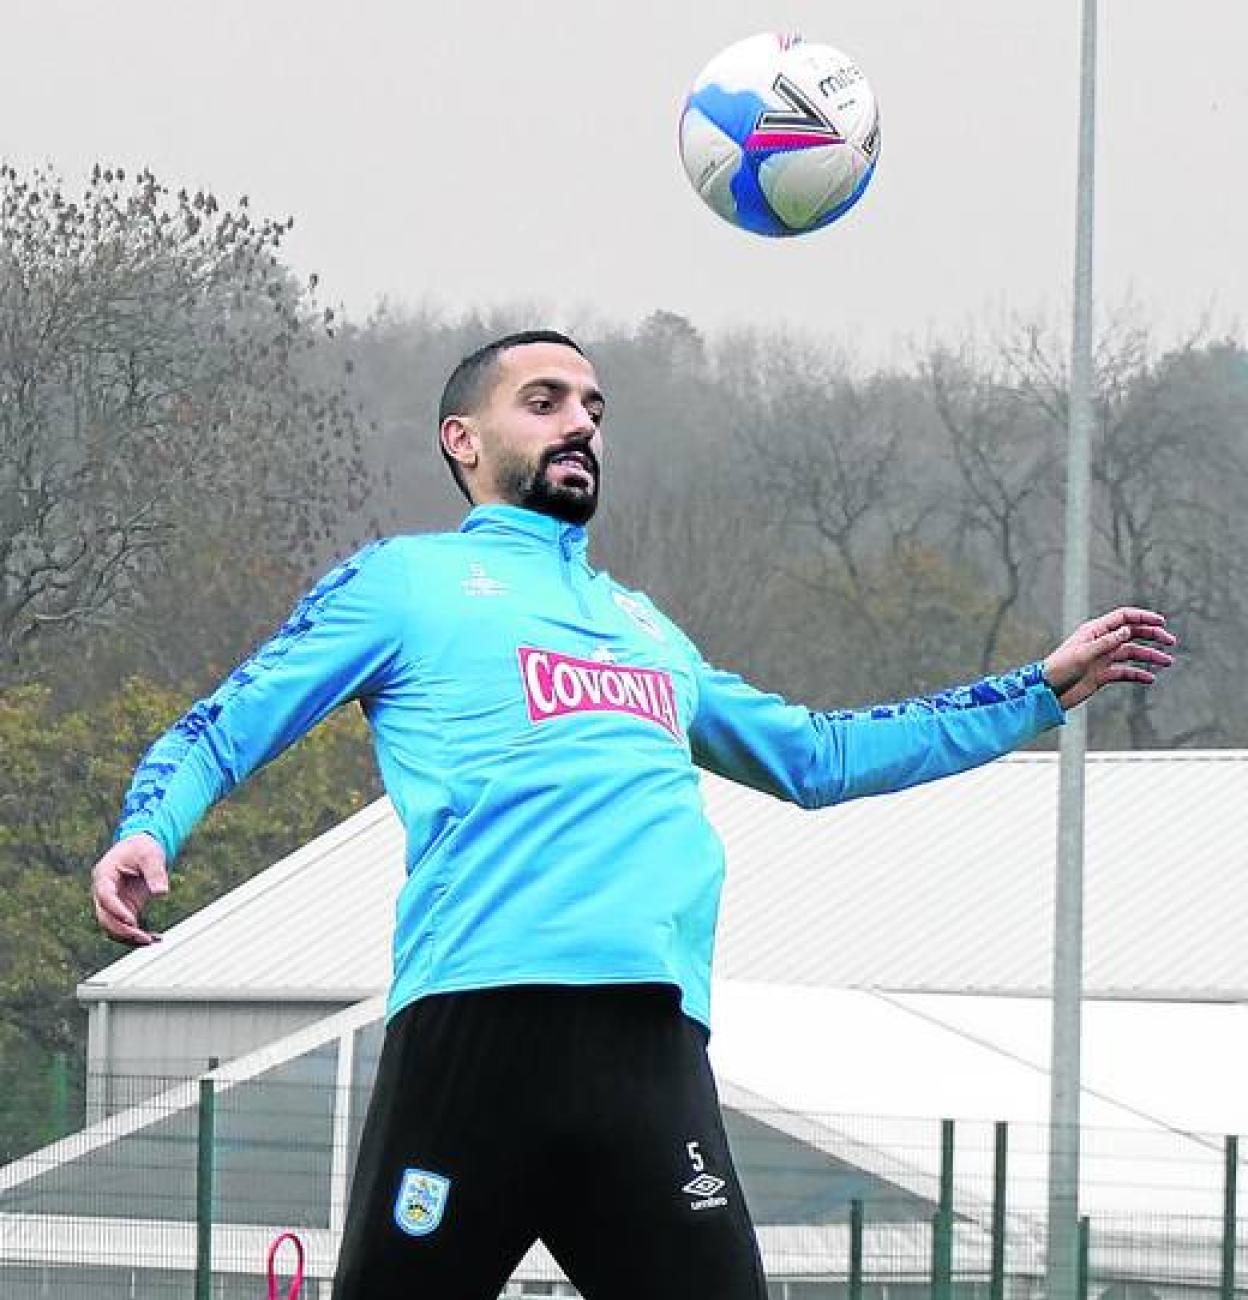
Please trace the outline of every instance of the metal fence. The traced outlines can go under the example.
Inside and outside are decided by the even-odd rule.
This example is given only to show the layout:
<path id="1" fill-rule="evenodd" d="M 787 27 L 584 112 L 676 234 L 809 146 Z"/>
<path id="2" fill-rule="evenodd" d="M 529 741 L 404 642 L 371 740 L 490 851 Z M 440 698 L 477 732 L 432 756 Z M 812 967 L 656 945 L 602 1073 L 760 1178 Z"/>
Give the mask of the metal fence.
<path id="1" fill-rule="evenodd" d="M 373 1062 L 365 1042 L 346 1057 L 333 1043 L 246 1071 L 228 1066 L 189 1080 L 130 1075 L 89 1081 L 96 1110 L 85 1127 L 0 1169 L 0 1296 L 7 1300 L 253 1299 L 264 1294 L 261 1273 L 268 1241 L 283 1229 L 297 1229 L 307 1244 L 311 1300 L 327 1298 Z M 1033 1125 L 790 1113 L 729 1100 L 728 1129 L 776 1300 L 1027 1300 L 1044 1295 L 1046 1132 Z M 1248 1295 L 1244 1223 L 1236 1220 L 1240 1149 L 1236 1138 L 1176 1132 L 1144 1121 L 1136 1128 L 1086 1130 L 1083 1140 L 1082 1292 L 1099 1300 L 1227 1300 Z M 575 1296 L 552 1258 L 539 1246 L 521 1263 L 506 1295 Z"/>

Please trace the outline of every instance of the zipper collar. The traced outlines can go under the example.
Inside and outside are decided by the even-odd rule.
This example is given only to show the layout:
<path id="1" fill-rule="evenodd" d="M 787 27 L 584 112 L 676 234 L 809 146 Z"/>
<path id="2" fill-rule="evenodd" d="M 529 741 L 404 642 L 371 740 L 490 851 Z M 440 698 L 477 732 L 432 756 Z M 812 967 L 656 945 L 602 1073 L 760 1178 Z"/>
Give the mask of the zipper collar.
<path id="1" fill-rule="evenodd" d="M 460 532 L 488 535 L 503 535 L 519 539 L 528 539 L 560 551 L 566 559 L 575 556 L 584 557 L 588 546 L 588 538 L 586 529 L 522 507 L 502 504 L 475 506 L 460 525 Z"/>

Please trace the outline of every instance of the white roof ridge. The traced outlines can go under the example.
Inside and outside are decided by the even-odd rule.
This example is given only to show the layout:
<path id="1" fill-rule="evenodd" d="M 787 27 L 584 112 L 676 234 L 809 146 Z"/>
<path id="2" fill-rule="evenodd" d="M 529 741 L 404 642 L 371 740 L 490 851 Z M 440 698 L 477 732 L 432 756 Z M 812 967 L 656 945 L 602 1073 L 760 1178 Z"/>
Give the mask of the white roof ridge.
<path id="1" fill-rule="evenodd" d="M 338 1005 L 350 1004 L 369 999 L 384 991 L 384 987 L 376 984 L 312 985 L 301 983 L 249 983 L 245 985 L 193 986 L 84 983 L 75 992 L 80 1003 L 89 1004 L 101 1002 L 118 1003 L 154 1002 L 164 1004 L 187 1003 L 262 1003 L 274 1001 L 289 1003 Z"/>
<path id="2" fill-rule="evenodd" d="M 1172 763 L 1179 762 L 1248 762 L 1248 749 L 1227 748 L 1223 749 L 1159 749 L 1110 750 L 1089 750 L 1086 757 L 1090 761 L 1101 761 L 1143 763 L 1158 762 Z M 1051 751 L 1056 758 L 1058 751 Z"/>
<path id="3" fill-rule="evenodd" d="M 1081 994 L 1083 1002 L 1210 1004 L 1248 1004 L 1248 988 L 1180 984 L 1133 986 L 1121 983 L 1089 981 L 1085 978 Z M 924 995 L 977 998 L 987 997 L 1022 1000 L 1051 1000 L 1053 986 L 1050 981 L 1035 984 L 976 982 L 949 983 L 889 981 L 881 983 L 847 983 L 842 987 L 900 996 Z"/>
<path id="4" fill-rule="evenodd" d="M 1092 763 L 1107 762 L 1147 763 L 1154 762 L 1248 762 L 1248 749 L 1231 748 L 1189 749 L 1158 749 L 1089 749 L 1086 755 L 1087 761 Z M 1057 749 L 1019 751 L 1001 756 L 992 765 L 1003 764 L 1056 763 L 1061 757 Z"/>

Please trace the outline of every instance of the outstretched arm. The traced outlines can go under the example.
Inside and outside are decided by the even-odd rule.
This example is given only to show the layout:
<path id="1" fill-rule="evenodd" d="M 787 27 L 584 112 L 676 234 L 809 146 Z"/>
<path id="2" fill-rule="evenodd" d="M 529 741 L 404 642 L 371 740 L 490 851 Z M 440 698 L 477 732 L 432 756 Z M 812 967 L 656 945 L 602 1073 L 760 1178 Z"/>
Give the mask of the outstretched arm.
<path id="1" fill-rule="evenodd" d="M 1085 623 L 1041 662 L 932 695 L 858 709 L 827 712 L 812 711 L 755 690 L 738 677 L 699 663 L 699 707 L 689 734 L 695 762 L 711 771 L 810 808 L 902 789 L 972 768 L 1015 750 L 1064 720 L 1064 711 L 1077 706 L 1103 686 L 1119 682 L 1153 683 L 1157 672 L 1173 663 L 1167 648 L 1177 644 L 1162 616 L 1146 609 L 1122 608 Z"/>

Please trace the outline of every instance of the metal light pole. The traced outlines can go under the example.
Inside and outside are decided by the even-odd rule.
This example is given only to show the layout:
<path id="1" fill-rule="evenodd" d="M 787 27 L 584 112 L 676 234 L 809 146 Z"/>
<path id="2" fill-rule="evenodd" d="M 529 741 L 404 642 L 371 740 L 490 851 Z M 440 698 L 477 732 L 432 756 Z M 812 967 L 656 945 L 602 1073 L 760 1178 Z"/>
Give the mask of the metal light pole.
<path id="1" fill-rule="evenodd" d="M 1080 1073 L 1083 936 L 1084 762 L 1086 751 L 1086 716 L 1080 709 L 1068 721 L 1062 735 L 1059 773 L 1058 842 L 1054 939 L 1047 1262 L 1048 1300 L 1075 1300 L 1078 1280 L 1079 1236 Z M 1068 632 L 1089 616 L 1090 443 L 1095 418 L 1093 400 L 1093 258 L 1097 2 L 1083 0 L 1073 326 L 1069 412 L 1063 625 Z"/>

